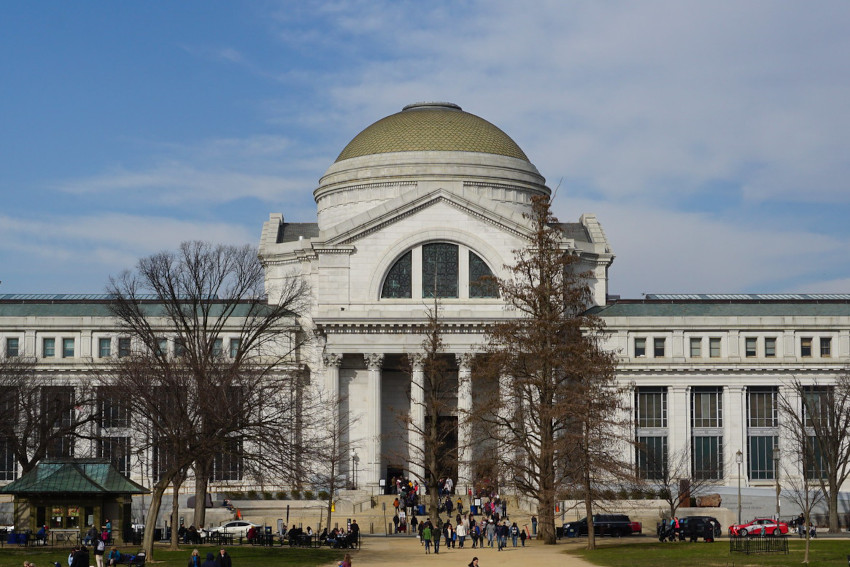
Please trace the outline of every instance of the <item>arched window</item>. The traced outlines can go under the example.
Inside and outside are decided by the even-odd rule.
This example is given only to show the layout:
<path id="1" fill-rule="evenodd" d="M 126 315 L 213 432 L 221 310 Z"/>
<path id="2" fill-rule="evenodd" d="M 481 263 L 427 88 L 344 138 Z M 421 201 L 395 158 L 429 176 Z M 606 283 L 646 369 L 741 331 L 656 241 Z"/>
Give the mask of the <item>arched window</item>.
<path id="1" fill-rule="evenodd" d="M 384 282 L 381 297 L 384 298 L 412 298 L 412 252 L 408 251 L 398 259 L 390 270 Z"/>
<path id="2" fill-rule="evenodd" d="M 410 299 L 415 297 L 430 298 L 434 297 L 451 299 L 456 298 L 465 299 L 498 298 L 498 288 L 488 265 L 480 256 L 466 246 L 451 243 L 437 242 L 417 246 L 401 255 L 388 271 L 381 289 L 381 298 L 392 299 Z"/>

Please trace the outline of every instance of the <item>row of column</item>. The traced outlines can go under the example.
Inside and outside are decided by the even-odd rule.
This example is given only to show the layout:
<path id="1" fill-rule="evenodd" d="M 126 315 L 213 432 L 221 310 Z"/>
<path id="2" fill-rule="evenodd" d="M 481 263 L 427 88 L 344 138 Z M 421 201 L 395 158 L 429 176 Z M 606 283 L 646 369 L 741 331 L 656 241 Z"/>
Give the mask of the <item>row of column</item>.
<path id="1" fill-rule="evenodd" d="M 367 381 L 367 398 L 370 404 L 365 415 L 362 477 L 367 484 L 377 485 L 383 476 L 381 468 L 382 445 L 381 441 L 382 399 L 382 375 L 383 353 L 368 353 L 363 355 L 368 372 Z M 458 373 L 457 413 L 458 417 L 458 478 L 455 485 L 465 492 L 472 484 L 472 426 L 468 417 L 472 409 L 472 395 L 471 372 L 473 353 L 456 354 Z M 417 426 L 408 428 L 408 446 L 409 456 L 408 469 L 414 478 L 423 478 L 424 439 L 421 432 L 425 425 L 424 389 L 425 385 L 424 366 L 424 356 L 417 354 L 412 357 L 412 375 L 410 397 L 410 420 Z M 339 403 L 339 371 L 342 361 L 342 354 L 328 354 L 323 357 L 325 368 L 325 386 L 331 403 Z"/>

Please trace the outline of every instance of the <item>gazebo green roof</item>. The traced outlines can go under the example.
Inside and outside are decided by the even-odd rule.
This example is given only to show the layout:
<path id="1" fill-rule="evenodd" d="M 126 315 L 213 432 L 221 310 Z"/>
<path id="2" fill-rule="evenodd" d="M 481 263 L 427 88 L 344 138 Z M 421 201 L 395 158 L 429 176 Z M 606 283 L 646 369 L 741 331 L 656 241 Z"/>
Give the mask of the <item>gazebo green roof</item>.
<path id="1" fill-rule="evenodd" d="M 61 460 L 45 460 L 37 464 L 35 468 L 18 479 L 3 487 L 0 493 L 21 495 L 37 493 L 41 495 L 50 494 L 144 494 L 150 491 L 119 473 L 110 462 L 98 459 L 65 459 Z"/>

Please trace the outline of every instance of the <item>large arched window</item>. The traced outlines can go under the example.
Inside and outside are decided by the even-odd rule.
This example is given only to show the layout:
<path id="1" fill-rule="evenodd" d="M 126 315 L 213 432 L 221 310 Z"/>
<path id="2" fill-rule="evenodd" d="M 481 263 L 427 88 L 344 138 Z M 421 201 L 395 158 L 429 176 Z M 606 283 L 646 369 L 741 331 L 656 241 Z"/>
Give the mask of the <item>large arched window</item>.
<path id="1" fill-rule="evenodd" d="M 464 246 L 451 243 L 438 242 L 424 244 L 409 250 L 399 257 L 387 273 L 382 286 L 381 297 L 391 299 L 422 297 L 423 298 L 498 298 L 498 289 L 492 272 L 486 262 L 472 250 Z"/>

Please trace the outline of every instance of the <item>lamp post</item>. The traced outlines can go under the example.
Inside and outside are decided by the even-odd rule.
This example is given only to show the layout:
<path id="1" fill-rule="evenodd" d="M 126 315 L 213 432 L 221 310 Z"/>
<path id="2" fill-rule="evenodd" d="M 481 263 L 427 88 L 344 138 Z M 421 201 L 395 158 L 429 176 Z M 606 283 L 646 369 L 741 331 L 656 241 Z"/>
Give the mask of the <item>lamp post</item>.
<path id="1" fill-rule="evenodd" d="M 778 447 L 775 447 L 773 455 L 774 465 L 774 469 L 776 485 L 776 517 L 777 523 L 780 519 L 780 493 L 781 489 L 780 482 L 780 451 Z"/>
<path id="2" fill-rule="evenodd" d="M 352 489 L 357 490 L 357 465 L 359 461 L 359 458 L 355 451 L 352 454 L 352 480 L 351 478 Z"/>
<path id="3" fill-rule="evenodd" d="M 741 523 L 741 465 L 743 461 L 743 455 L 740 449 L 736 453 L 735 458 L 738 468 L 738 499 L 737 522 L 740 526 Z"/>

